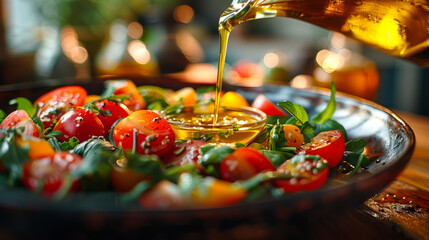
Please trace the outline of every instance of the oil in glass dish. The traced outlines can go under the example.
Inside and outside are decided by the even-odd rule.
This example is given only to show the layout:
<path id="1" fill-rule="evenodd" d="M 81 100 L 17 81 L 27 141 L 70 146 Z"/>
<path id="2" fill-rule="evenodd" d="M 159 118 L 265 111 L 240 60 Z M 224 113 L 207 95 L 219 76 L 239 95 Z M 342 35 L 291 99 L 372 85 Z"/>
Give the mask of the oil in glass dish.
<path id="1" fill-rule="evenodd" d="M 213 120 L 215 116 L 213 112 L 213 108 L 202 109 L 197 107 L 188 107 L 178 114 L 164 116 L 172 127 L 176 135 L 176 140 L 194 140 L 199 139 L 213 143 L 220 144 L 230 144 L 239 143 L 247 145 L 249 143 L 256 137 L 264 126 L 267 120 L 266 114 L 259 110 L 249 107 L 231 108 L 233 107 L 220 107 L 217 117 L 217 123 L 213 125 Z"/>

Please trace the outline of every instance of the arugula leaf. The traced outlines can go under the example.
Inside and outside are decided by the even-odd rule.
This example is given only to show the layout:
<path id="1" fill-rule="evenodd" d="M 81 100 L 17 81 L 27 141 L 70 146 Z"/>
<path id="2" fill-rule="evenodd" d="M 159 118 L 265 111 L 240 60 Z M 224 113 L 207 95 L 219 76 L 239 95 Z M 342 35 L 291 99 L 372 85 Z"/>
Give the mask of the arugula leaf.
<path id="1" fill-rule="evenodd" d="M 95 139 L 90 139 L 79 144 L 75 146 L 71 153 L 77 154 L 85 158 L 91 151 L 94 151 L 100 149 L 108 152 L 112 152 L 114 151 L 114 147 L 113 146 L 110 142 L 103 139 L 93 138 Z"/>
<path id="2" fill-rule="evenodd" d="M 368 166 L 370 162 L 368 158 L 363 154 L 350 151 L 345 151 L 344 154 L 343 161 L 345 161 L 352 165 L 356 168 L 362 167 L 366 167 Z M 362 157 L 362 158 L 360 161 L 359 159 Z"/>
<path id="3" fill-rule="evenodd" d="M 7 115 L 4 111 L 0 109 L 0 125 L 6 117 Z"/>
<path id="4" fill-rule="evenodd" d="M 286 116 L 268 116 L 268 120 L 267 120 L 266 124 L 276 124 L 277 122 L 284 123 L 290 119 L 292 117 Z"/>
<path id="5" fill-rule="evenodd" d="M 200 147 L 200 149 L 202 154 L 200 160 L 199 158 L 199 162 L 203 167 L 207 167 L 210 165 L 214 164 L 218 164 L 226 157 L 231 153 L 235 151 L 236 150 L 228 146 L 215 146 L 207 151 L 208 147 L 210 146 L 204 145 Z"/>
<path id="6" fill-rule="evenodd" d="M 281 124 L 277 124 L 271 129 L 270 134 L 268 145 L 269 149 L 275 151 L 282 147 L 286 146 L 287 141 L 284 135 L 283 125 Z"/>
<path id="7" fill-rule="evenodd" d="M 288 159 L 292 158 L 295 155 L 287 152 L 277 151 L 261 150 L 263 151 L 260 151 L 263 155 L 271 161 L 275 168 L 277 168 Z"/>
<path id="8" fill-rule="evenodd" d="M 321 123 L 331 118 L 334 113 L 336 109 L 336 105 L 335 98 L 336 90 L 335 86 L 333 82 L 332 81 L 330 85 L 331 87 L 331 92 L 330 99 L 325 109 L 321 112 L 315 115 L 311 118 L 311 122 L 316 123 Z"/>
<path id="9" fill-rule="evenodd" d="M 304 134 L 309 134 L 314 135 L 314 133 L 316 129 L 316 125 L 312 123 L 308 122 L 305 122 L 302 127 L 301 129 L 301 133 Z"/>
<path id="10" fill-rule="evenodd" d="M 127 152 L 126 156 L 127 156 L 128 160 L 127 163 L 127 167 L 136 171 L 143 174 L 153 176 L 152 180 L 156 182 L 161 180 L 165 178 L 164 166 L 163 165 L 159 159 L 160 158 L 156 155 L 147 155 L 135 154 L 131 152 Z"/>
<path id="11" fill-rule="evenodd" d="M 56 151 L 68 151 L 72 150 L 79 144 L 79 140 L 74 137 L 70 138 L 69 141 L 65 142 L 60 142 L 55 136 L 51 136 L 53 137 L 49 138 L 48 142 L 55 150 Z"/>
<path id="12" fill-rule="evenodd" d="M 145 192 L 153 186 L 154 186 L 155 183 L 151 181 L 143 181 L 134 186 L 134 187 L 131 191 L 125 194 L 123 194 L 120 198 L 120 202 L 122 203 L 126 203 L 131 202 L 137 199 Z"/>
<path id="13" fill-rule="evenodd" d="M 360 154 L 361 152 L 362 154 L 366 145 L 366 141 L 363 139 L 358 139 L 356 140 L 351 140 L 347 142 L 346 141 L 345 147 L 345 151 L 348 151 Z"/>
<path id="14" fill-rule="evenodd" d="M 17 110 L 22 110 L 26 111 L 30 118 L 34 118 L 36 114 L 37 110 L 37 108 L 26 98 L 22 97 L 18 97 L 9 101 L 9 104 L 12 105 L 17 104 Z"/>
<path id="15" fill-rule="evenodd" d="M 0 138 L 0 158 L 3 163 L 4 167 L 9 171 L 8 185 L 13 186 L 17 180 L 21 178 L 22 174 L 22 165 L 28 161 L 28 157 L 29 147 L 21 147 L 16 144 L 15 140 L 18 134 L 17 129 L 9 129 L 4 132 L 4 136 Z"/>
<path id="16" fill-rule="evenodd" d="M 296 123 L 300 125 L 301 125 L 308 121 L 309 121 L 308 115 L 306 111 L 301 105 L 295 104 L 289 101 L 285 101 L 287 102 L 279 102 L 278 105 L 280 106 L 293 116 L 295 117 L 298 122 Z"/>

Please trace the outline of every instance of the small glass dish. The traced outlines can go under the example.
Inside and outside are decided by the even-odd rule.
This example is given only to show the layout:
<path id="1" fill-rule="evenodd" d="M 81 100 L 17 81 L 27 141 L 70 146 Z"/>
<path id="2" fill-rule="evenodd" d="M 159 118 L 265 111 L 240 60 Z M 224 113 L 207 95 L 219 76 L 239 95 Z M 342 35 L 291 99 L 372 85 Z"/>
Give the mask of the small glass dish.
<path id="1" fill-rule="evenodd" d="M 195 140 L 200 139 L 218 144 L 230 144 L 239 143 L 247 145 L 249 143 L 258 135 L 265 125 L 267 121 L 267 115 L 263 112 L 255 108 L 249 107 L 220 107 L 219 111 L 217 124 L 213 126 L 213 118 L 214 116 L 213 105 L 197 105 L 195 106 L 182 108 L 178 114 L 163 115 L 172 127 L 176 135 L 176 140 Z"/>

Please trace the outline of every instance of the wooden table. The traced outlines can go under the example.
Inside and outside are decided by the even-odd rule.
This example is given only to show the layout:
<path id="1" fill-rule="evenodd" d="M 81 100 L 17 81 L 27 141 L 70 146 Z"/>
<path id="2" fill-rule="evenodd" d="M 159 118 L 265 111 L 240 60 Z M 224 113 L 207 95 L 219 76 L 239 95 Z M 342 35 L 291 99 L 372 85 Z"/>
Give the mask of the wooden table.
<path id="1" fill-rule="evenodd" d="M 357 207 L 331 217 L 324 218 L 315 220 L 309 224 L 318 227 L 313 227 L 314 234 L 309 235 L 313 238 L 332 239 L 429 239 L 429 118 L 398 111 L 398 115 L 402 117 L 411 127 L 414 131 L 416 136 L 416 147 L 413 155 L 407 166 L 399 176 L 383 191 Z"/>

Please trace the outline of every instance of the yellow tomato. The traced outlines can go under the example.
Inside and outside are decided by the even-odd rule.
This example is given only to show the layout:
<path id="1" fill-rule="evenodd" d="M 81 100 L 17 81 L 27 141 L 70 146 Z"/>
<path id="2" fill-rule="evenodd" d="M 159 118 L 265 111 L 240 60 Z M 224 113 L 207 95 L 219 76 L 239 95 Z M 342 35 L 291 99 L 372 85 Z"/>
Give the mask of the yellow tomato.
<path id="1" fill-rule="evenodd" d="M 203 185 L 198 187 L 192 192 L 190 197 L 191 201 L 199 206 L 204 207 L 218 207 L 230 205 L 240 202 L 247 196 L 247 190 L 240 186 L 236 184 L 226 181 L 213 178 L 206 178 L 203 183 Z"/>
<path id="2" fill-rule="evenodd" d="M 124 193 L 127 192 L 131 191 L 138 183 L 145 180 L 149 180 L 151 177 L 135 171 L 131 169 L 123 167 L 113 167 L 111 173 L 111 182 L 113 187 L 115 191 Z"/>
<path id="3" fill-rule="evenodd" d="M 238 107 L 249 106 L 248 102 L 247 101 L 244 97 L 239 94 L 235 92 L 230 91 L 228 92 L 227 92 L 222 96 L 220 104 L 222 106 L 234 107 Z"/>
<path id="4" fill-rule="evenodd" d="M 85 99 L 84 105 L 85 104 L 86 104 L 94 100 L 96 100 L 100 98 L 100 96 L 98 95 L 88 95 Z"/>
<path id="5" fill-rule="evenodd" d="M 197 101 L 197 97 L 196 92 L 193 88 L 189 87 L 185 87 L 177 91 L 173 94 L 173 102 L 177 103 L 180 102 L 184 105 L 186 106 L 190 106 L 195 105 Z"/>
<path id="6" fill-rule="evenodd" d="M 44 157 L 51 156 L 55 155 L 55 151 L 51 145 L 46 141 L 40 139 L 34 138 L 27 139 L 19 138 L 17 140 L 17 145 L 21 147 L 29 147 L 28 157 L 31 160 L 39 159 Z"/>
<path id="7" fill-rule="evenodd" d="M 304 137 L 302 133 L 301 135 L 301 131 L 297 126 L 290 124 L 285 124 L 284 126 L 283 124 L 284 135 L 287 141 L 286 146 L 291 147 L 297 147 L 301 146 L 304 140 Z"/>

